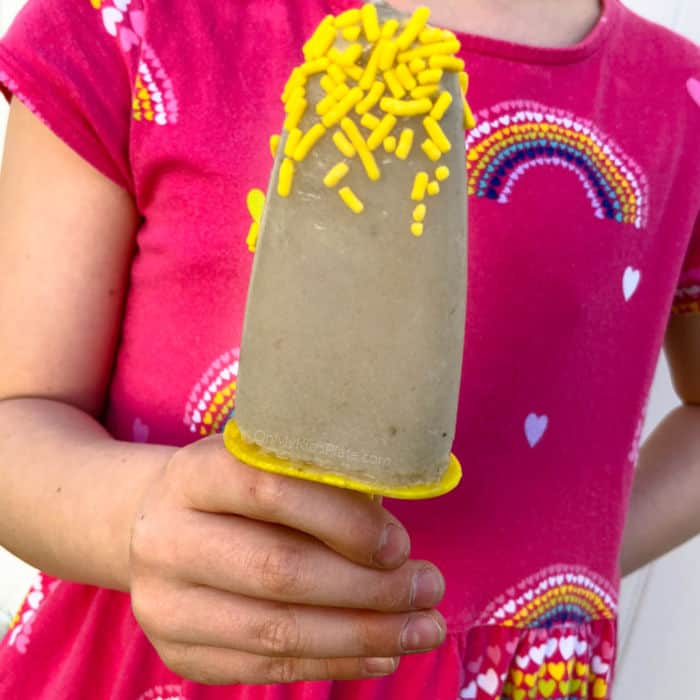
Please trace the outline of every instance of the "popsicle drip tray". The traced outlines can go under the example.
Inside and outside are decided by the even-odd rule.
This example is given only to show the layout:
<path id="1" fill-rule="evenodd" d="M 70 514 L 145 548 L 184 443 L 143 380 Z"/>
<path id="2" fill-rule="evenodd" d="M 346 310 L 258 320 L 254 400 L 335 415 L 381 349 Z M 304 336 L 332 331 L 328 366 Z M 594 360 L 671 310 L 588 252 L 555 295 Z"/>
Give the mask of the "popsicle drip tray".
<path id="1" fill-rule="evenodd" d="M 432 483 L 410 483 L 410 475 L 403 474 L 398 477 L 403 483 L 380 483 L 369 473 L 363 474 L 360 468 L 353 476 L 337 473 L 323 465 L 290 460 L 285 456 L 279 456 L 255 443 L 244 439 L 235 420 L 231 419 L 227 424 L 224 431 L 224 441 L 228 450 L 242 462 L 269 472 L 296 477 L 371 494 L 377 494 L 400 499 L 413 500 L 430 498 L 442 495 L 454 489 L 460 481 L 462 476 L 461 466 L 454 454 L 450 454 L 447 465 Z"/>

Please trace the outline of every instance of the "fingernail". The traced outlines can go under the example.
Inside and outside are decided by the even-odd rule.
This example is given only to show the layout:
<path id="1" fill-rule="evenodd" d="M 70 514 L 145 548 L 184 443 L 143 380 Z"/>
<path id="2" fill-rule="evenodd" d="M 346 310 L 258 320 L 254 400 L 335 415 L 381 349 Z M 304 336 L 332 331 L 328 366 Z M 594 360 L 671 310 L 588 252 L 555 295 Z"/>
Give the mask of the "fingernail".
<path id="1" fill-rule="evenodd" d="M 394 672 L 396 665 L 396 660 L 393 658 L 367 658 L 364 662 L 366 672 L 371 675 L 384 675 Z"/>
<path id="2" fill-rule="evenodd" d="M 417 608 L 428 608 L 433 606 L 442 597 L 444 590 L 444 582 L 441 575 L 433 568 L 422 570 L 415 575 L 412 582 L 411 597 L 411 606 Z"/>
<path id="3" fill-rule="evenodd" d="M 374 559 L 376 563 L 386 566 L 394 566 L 399 564 L 407 557 L 409 546 L 409 540 L 403 529 L 393 523 L 389 523 L 383 531 L 378 550 L 375 554 Z"/>
<path id="4" fill-rule="evenodd" d="M 403 649 L 407 651 L 418 651 L 431 649 L 439 644 L 443 636 L 442 630 L 434 618 L 429 615 L 420 615 L 409 619 L 402 632 L 400 642 Z"/>

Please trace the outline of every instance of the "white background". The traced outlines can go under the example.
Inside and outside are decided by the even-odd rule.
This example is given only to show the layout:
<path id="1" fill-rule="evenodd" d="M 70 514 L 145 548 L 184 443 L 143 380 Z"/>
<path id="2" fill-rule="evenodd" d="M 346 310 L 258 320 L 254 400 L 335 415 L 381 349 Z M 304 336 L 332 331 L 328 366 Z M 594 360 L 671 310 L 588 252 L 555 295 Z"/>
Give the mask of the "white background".
<path id="1" fill-rule="evenodd" d="M 697 663 L 700 653 L 700 599 L 696 592 L 700 586 L 700 538 L 695 538 L 666 556 L 623 580 L 620 604 L 620 644 L 614 700 L 669 700 L 673 698 L 699 698 Z M 700 43 L 700 0 L 623 0 L 631 9 L 668 26 Z M 21 599 L 33 571 L 0 549 L 0 630 Z M 664 354 L 660 358 L 647 416 L 643 437 L 647 436 L 666 413 L 679 403 L 671 385 Z M 19 0 L 0 0 L 0 34 L 4 31 L 23 2 Z M 3 139 L 7 110 L 3 100 L 0 106 L 0 146 Z"/>

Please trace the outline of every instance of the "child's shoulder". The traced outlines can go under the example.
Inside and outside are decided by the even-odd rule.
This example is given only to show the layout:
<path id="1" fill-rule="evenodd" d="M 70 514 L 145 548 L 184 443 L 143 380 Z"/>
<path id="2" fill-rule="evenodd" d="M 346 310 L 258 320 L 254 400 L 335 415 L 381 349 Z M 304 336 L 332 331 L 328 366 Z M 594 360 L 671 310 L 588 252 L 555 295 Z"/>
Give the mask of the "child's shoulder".
<path id="1" fill-rule="evenodd" d="M 621 10 L 621 26 L 620 36 L 624 44 L 623 49 L 628 50 L 636 48 L 650 58 L 661 63 L 670 70 L 700 71 L 700 46 L 691 40 L 673 30 L 650 19 L 641 16 L 620 2 Z"/>

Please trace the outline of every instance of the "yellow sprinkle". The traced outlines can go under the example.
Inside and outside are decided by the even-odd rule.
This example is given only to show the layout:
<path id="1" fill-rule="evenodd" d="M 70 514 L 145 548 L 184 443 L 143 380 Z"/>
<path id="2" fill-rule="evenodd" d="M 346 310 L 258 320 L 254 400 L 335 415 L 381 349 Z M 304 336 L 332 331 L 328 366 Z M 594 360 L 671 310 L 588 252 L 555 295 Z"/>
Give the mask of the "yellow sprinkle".
<path id="1" fill-rule="evenodd" d="M 396 157 L 402 160 L 406 160 L 410 154 L 413 145 L 414 137 L 414 133 L 413 129 L 407 128 L 402 131 L 396 151 Z"/>
<path id="2" fill-rule="evenodd" d="M 419 35 L 419 42 L 422 44 L 427 44 L 442 41 L 443 37 L 443 31 L 438 28 L 434 28 L 430 27 L 423 30 Z"/>
<path id="3" fill-rule="evenodd" d="M 424 29 L 430 16 L 430 10 L 426 7 L 422 6 L 417 8 L 408 22 L 404 30 L 397 40 L 397 44 L 401 50 L 407 50 L 419 35 Z"/>
<path id="4" fill-rule="evenodd" d="M 376 80 L 372 85 L 368 93 L 363 100 L 358 103 L 355 108 L 356 112 L 360 115 L 365 114 L 377 104 L 385 91 L 385 83 Z"/>
<path id="5" fill-rule="evenodd" d="M 356 24 L 359 24 L 361 20 L 361 14 L 359 9 L 350 9 L 339 15 L 335 20 L 335 26 L 342 29 L 349 27 Z"/>
<path id="6" fill-rule="evenodd" d="M 344 162 L 340 162 L 333 167 L 326 175 L 323 181 L 325 186 L 330 188 L 334 187 L 346 176 L 349 171 L 349 166 Z"/>
<path id="7" fill-rule="evenodd" d="M 417 85 L 417 83 L 409 68 L 404 64 L 399 64 L 395 70 L 395 72 L 401 84 L 407 92 L 413 90 Z"/>
<path id="8" fill-rule="evenodd" d="M 423 123 L 424 127 L 429 136 L 442 153 L 448 153 L 451 149 L 451 143 L 438 123 L 433 117 L 429 116 L 423 119 Z"/>
<path id="9" fill-rule="evenodd" d="M 334 48 L 330 49 L 328 53 L 328 58 L 332 61 L 344 67 L 354 65 L 362 55 L 363 47 L 361 43 L 354 43 L 348 47 L 345 51 L 341 52 Z"/>
<path id="10" fill-rule="evenodd" d="M 362 22 L 367 40 L 372 43 L 376 42 L 380 37 L 380 29 L 376 7 L 371 4 L 364 4 L 360 10 Z"/>
<path id="11" fill-rule="evenodd" d="M 397 147 L 397 139 L 393 136 L 389 136 L 383 141 L 383 146 L 385 151 L 390 154 L 395 152 Z"/>
<path id="12" fill-rule="evenodd" d="M 286 84 L 281 97 L 282 101 L 286 103 L 293 90 L 298 86 L 304 87 L 306 79 L 300 67 L 294 68 Z"/>
<path id="13" fill-rule="evenodd" d="M 379 118 L 374 115 L 370 113 L 366 113 L 361 117 L 360 123 L 366 128 L 370 130 L 375 130 L 381 122 Z"/>
<path id="14" fill-rule="evenodd" d="M 289 113 L 294 103 L 300 99 L 305 99 L 306 95 L 306 91 L 304 87 L 296 86 L 292 91 L 285 105 L 285 112 Z"/>
<path id="15" fill-rule="evenodd" d="M 330 76 L 326 74 L 326 75 L 322 76 L 320 80 L 320 85 L 326 93 L 330 94 L 336 89 L 337 85 Z"/>
<path id="16" fill-rule="evenodd" d="M 266 195 L 261 189 L 253 188 L 248 193 L 246 199 L 246 204 L 250 214 L 251 214 L 253 221 L 260 223 L 264 211 Z"/>
<path id="17" fill-rule="evenodd" d="M 378 180 L 380 177 L 380 172 L 373 156 L 355 123 L 346 116 L 341 122 L 341 127 L 348 137 L 351 143 L 355 148 L 362 162 L 368 176 L 372 180 Z"/>
<path id="18" fill-rule="evenodd" d="M 369 90 L 376 78 L 378 69 L 381 45 L 377 44 L 374 49 L 368 61 L 361 79 L 359 82 L 359 86 L 364 90 Z"/>
<path id="19" fill-rule="evenodd" d="M 255 252 L 260 228 L 260 225 L 254 221 L 251 225 L 246 239 L 246 243 L 250 252 Z"/>
<path id="20" fill-rule="evenodd" d="M 324 56 L 328 50 L 333 44 L 336 38 L 335 19 L 332 15 L 327 15 L 321 22 L 312 36 L 303 47 L 303 51 L 305 58 L 309 61 Z"/>
<path id="21" fill-rule="evenodd" d="M 345 133 L 349 139 L 351 144 L 358 152 L 367 148 L 365 141 L 355 123 L 350 118 L 346 117 L 341 120 L 341 128 Z"/>
<path id="22" fill-rule="evenodd" d="M 411 92 L 411 97 L 415 99 L 421 99 L 425 98 L 430 97 L 440 90 L 438 85 L 434 84 L 435 85 L 430 85 L 415 87 Z"/>
<path id="23" fill-rule="evenodd" d="M 333 135 L 332 140 L 333 138 L 334 143 L 340 152 L 345 156 L 349 158 L 353 158 L 356 156 L 357 152 L 355 148 L 341 131 L 336 131 Z"/>
<path id="24" fill-rule="evenodd" d="M 273 158 L 275 158 L 280 141 L 280 134 L 275 134 L 270 137 L 270 150 Z"/>
<path id="25" fill-rule="evenodd" d="M 363 68 L 355 64 L 344 67 L 345 72 L 355 81 L 359 82 L 364 74 Z"/>
<path id="26" fill-rule="evenodd" d="M 278 186 L 278 194 L 282 197 L 288 197 L 291 191 L 295 168 L 293 161 L 286 157 L 280 167 Z"/>
<path id="27" fill-rule="evenodd" d="M 415 237 L 419 237 L 423 235 L 424 229 L 424 225 L 421 223 L 413 223 L 411 226 L 411 232 Z"/>
<path id="28" fill-rule="evenodd" d="M 430 69 L 420 72 L 417 77 L 418 81 L 421 85 L 425 85 L 439 83 L 443 75 L 443 71 L 439 69 Z"/>
<path id="29" fill-rule="evenodd" d="M 314 48 L 315 57 L 323 57 L 333 45 L 336 39 L 337 35 L 335 27 L 329 26 L 319 38 Z"/>
<path id="30" fill-rule="evenodd" d="M 368 138 L 367 143 L 368 148 L 372 151 L 379 147 L 387 136 L 390 134 L 397 122 L 396 116 L 387 113 L 382 119 L 380 123 L 370 135 Z"/>
<path id="31" fill-rule="evenodd" d="M 435 176 L 438 181 L 445 181 L 450 176 L 450 171 L 448 167 L 443 165 L 438 167 L 435 171 Z"/>
<path id="32" fill-rule="evenodd" d="M 406 95 L 406 91 L 401 84 L 398 79 L 394 70 L 389 70 L 384 73 L 384 77 L 385 81 L 393 95 L 396 99 L 400 99 Z"/>
<path id="33" fill-rule="evenodd" d="M 343 54 L 337 48 L 333 47 L 328 51 L 327 56 L 329 60 L 336 64 L 341 64 L 343 58 Z"/>
<path id="34" fill-rule="evenodd" d="M 303 136 L 294 153 L 294 160 L 301 162 L 304 160 L 310 151 L 317 142 L 326 132 L 326 128 L 321 124 L 317 123 Z"/>
<path id="35" fill-rule="evenodd" d="M 359 156 L 367 174 L 370 180 L 375 181 L 379 180 L 381 176 L 379 168 L 374 157 L 370 151 L 365 149 L 357 152 Z"/>
<path id="36" fill-rule="evenodd" d="M 347 79 L 347 77 L 345 73 L 339 66 L 334 63 L 332 63 L 327 70 L 328 74 L 337 85 L 345 83 Z"/>
<path id="37" fill-rule="evenodd" d="M 434 162 L 438 161 L 442 155 L 440 150 L 434 142 L 428 137 L 421 145 L 422 149 L 430 159 Z"/>
<path id="38" fill-rule="evenodd" d="M 464 129 L 469 130 L 476 126 L 476 121 L 474 117 L 471 109 L 468 103 L 463 99 L 464 119 Z"/>
<path id="39" fill-rule="evenodd" d="M 423 200 L 429 183 L 429 177 L 428 173 L 424 171 L 421 171 L 416 174 L 411 195 L 411 199 L 419 202 Z"/>
<path id="40" fill-rule="evenodd" d="M 360 25 L 356 25 L 352 26 L 349 26 L 342 30 L 342 34 L 344 39 L 350 42 L 356 41 L 360 36 L 362 29 Z"/>
<path id="41" fill-rule="evenodd" d="M 364 206 L 362 202 L 349 187 L 345 187 L 339 190 L 339 194 L 344 202 L 354 213 L 359 214 L 364 211 Z"/>
<path id="42" fill-rule="evenodd" d="M 284 155 L 289 158 L 293 158 L 294 153 L 297 147 L 301 140 L 303 133 L 300 128 L 294 128 L 289 134 L 286 141 L 285 146 Z"/>
<path id="43" fill-rule="evenodd" d="M 260 223 L 265 207 L 265 193 L 256 187 L 255 187 L 246 194 L 246 205 L 250 214 L 253 218 L 253 221 Z"/>
<path id="44" fill-rule="evenodd" d="M 456 35 L 452 31 L 447 29 L 442 29 L 443 40 L 447 41 L 456 39 Z"/>
<path id="45" fill-rule="evenodd" d="M 309 76 L 326 71 L 330 64 L 330 60 L 326 56 L 308 62 L 301 66 L 302 75 Z"/>
<path id="46" fill-rule="evenodd" d="M 283 128 L 290 132 L 295 128 L 296 128 L 304 115 L 307 107 L 307 102 L 303 99 L 299 99 L 292 105 L 284 123 Z"/>
<path id="47" fill-rule="evenodd" d="M 332 94 L 323 98 L 316 106 L 315 111 L 319 116 L 323 116 L 329 112 L 332 108 L 336 106 L 337 102 Z"/>
<path id="48" fill-rule="evenodd" d="M 425 204 L 420 204 L 413 210 L 413 220 L 421 224 L 424 220 L 427 212 L 427 208 Z"/>
<path id="49" fill-rule="evenodd" d="M 430 69 L 443 69 L 452 72 L 463 72 L 465 65 L 463 60 L 453 56 L 439 55 L 430 56 L 429 63 Z"/>
<path id="50" fill-rule="evenodd" d="M 355 87 L 347 93 L 343 99 L 338 104 L 322 117 L 322 122 L 324 126 L 328 128 L 339 122 L 350 110 L 362 100 L 364 94 L 361 88 Z"/>
<path id="51" fill-rule="evenodd" d="M 345 84 L 341 84 L 336 87 L 331 94 L 334 100 L 339 101 L 343 99 L 350 91 L 350 88 Z"/>
<path id="52" fill-rule="evenodd" d="M 427 192 L 429 196 L 436 196 L 440 191 L 440 184 L 436 181 L 431 181 L 427 187 Z"/>
<path id="53" fill-rule="evenodd" d="M 392 39 L 396 33 L 399 27 L 399 21 L 395 19 L 388 19 L 384 24 L 381 30 L 381 37 L 385 39 Z"/>
<path id="54" fill-rule="evenodd" d="M 466 72 L 462 71 L 459 75 L 459 82 L 462 93 L 466 94 L 468 91 L 469 81 L 469 77 Z"/>
<path id="55" fill-rule="evenodd" d="M 383 71 L 387 71 L 392 68 L 398 51 L 398 47 L 395 41 L 384 40 L 379 59 L 379 70 Z"/>
<path id="56" fill-rule="evenodd" d="M 423 99 L 408 101 L 404 101 L 385 97 L 381 99 L 380 106 L 383 112 L 387 112 L 396 116 L 414 116 L 422 114 L 426 114 L 430 112 L 433 105 L 430 99 Z"/>
<path id="57" fill-rule="evenodd" d="M 453 100 L 451 93 L 443 90 L 435 104 L 430 114 L 433 119 L 440 121 L 451 105 Z"/>
<path id="58" fill-rule="evenodd" d="M 456 53 L 460 50 L 461 46 L 460 42 L 456 39 L 450 39 L 437 43 L 430 44 L 414 49 L 399 54 L 397 58 L 398 62 L 403 63 L 408 63 L 416 58 L 428 58 L 434 55 L 452 55 Z"/>
<path id="59" fill-rule="evenodd" d="M 409 68 L 413 74 L 417 74 L 423 71 L 428 67 L 426 61 L 420 58 L 415 58 L 408 63 Z"/>

